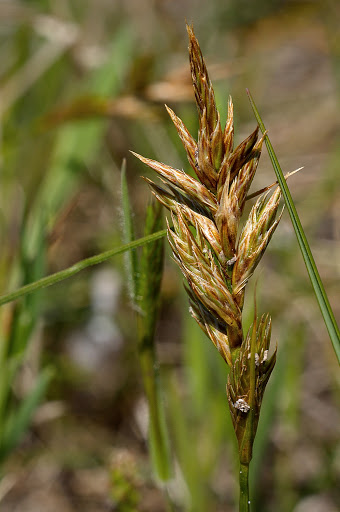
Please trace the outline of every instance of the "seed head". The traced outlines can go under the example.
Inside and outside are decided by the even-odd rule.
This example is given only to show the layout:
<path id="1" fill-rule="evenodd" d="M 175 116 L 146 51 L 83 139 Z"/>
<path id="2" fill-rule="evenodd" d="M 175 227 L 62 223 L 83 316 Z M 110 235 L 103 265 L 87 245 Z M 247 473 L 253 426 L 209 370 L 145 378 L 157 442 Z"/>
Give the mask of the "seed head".
<path id="1" fill-rule="evenodd" d="M 189 41 L 189 53 L 191 73 L 199 120 L 199 129 L 197 143 L 182 121 L 170 108 L 166 107 L 185 149 L 189 163 L 196 175 L 197 180 L 183 171 L 134 153 L 139 159 L 157 172 L 161 180 L 160 185 L 144 177 L 155 197 L 170 211 L 173 227 L 168 224 L 168 239 L 172 249 L 174 258 L 184 275 L 190 304 L 190 312 L 201 328 L 212 341 L 228 365 L 232 367 L 247 349 L 242 332 L 242 312 L 245 286 L 261 258 L 278 222 L 275 218 L 281 194 L 277 190 L 270 199 L 268 195 L 261 196 L 252 209 L 241 233 L 240 225 L 246 199 L 258 165 L 264 136 L 258 141 L 258 127 L 234 149 L 233 103 L 230 96 L 228 102 L 228 115 L 224 129 L 222 129 L 213 88 L 202 53 L 191 26 L 187 26 Z M 241 401 L 246 399 L 240 395 L 233 397 L 232 404 L 239 404 L 238 410 L 242 413 Z M 258 361 L 265 361 L 264 357 L 258 352 Z"/>

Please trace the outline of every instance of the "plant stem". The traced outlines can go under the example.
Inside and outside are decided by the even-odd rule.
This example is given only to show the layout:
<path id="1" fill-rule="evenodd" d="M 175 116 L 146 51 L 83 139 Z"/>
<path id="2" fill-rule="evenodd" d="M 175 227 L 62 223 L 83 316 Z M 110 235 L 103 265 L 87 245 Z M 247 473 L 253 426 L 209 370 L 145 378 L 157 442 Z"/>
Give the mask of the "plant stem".
<path id="1" fill-rule="evenodd" d="M 255 361 L 256 344 L 257 322 L 257 318 L 256 301 L 255 304 L 255 316 L 250 343 L 250 352 L 249 385 L 249 401 L 250 409 L 248 413 L 244 438 L 239 452 L 240 458 L 240 465 L 239 484 L 240 488 L 239 511 L 242 512 L 246 512 L 250 511 L 249 486 L 249 467 L 252 456 L 253 443 L 256 432 L 256 427 L 254 428 L 255 398 L 255 382 L 256 378 Z"/>
<path id="2" fill-rule="evenodd" d="M 165 482 L 171 477 L 171 466 L 167 436 L 164 415 L 164 411 L 162 406 L 159 385 L 158 366 L 156 362 L 154 349 L 144 338 L 140 352 L 140 360 L 143 382 L 148 404 L 150 421 L 150 446 L 155 469 L 158 477 L 161 481 Z"/>
<path id="3" fill-rule="evenodd" d="M 249 487 L 249 464 L 240 463 L 239 485 L 240 489 L 239 508 L 239 512 L 250 512 Z"/>
<path id="4" fill-rule="evenodd" d="M 138 348 L 143 382 L 149 410 L 149 437 L 151 456 L 155 475 L 157 479 L 161 481 L 163 486 L 171 478 L 171 463 L 164 408 L 162 403 L 155 340 L 155 328 L 157 320 L 160 300 L 160 291 L 163 272 L 164 249 L 163 240 L 159 239 L 144 247 L 136 266 L 137 280 L 136 297 L 138 332 Z M 147 209 L 145 223 L 145 235 L 150 235 L 160 229 L 162 225 L 162 207 L 160 203 L 152 201 Z"/>

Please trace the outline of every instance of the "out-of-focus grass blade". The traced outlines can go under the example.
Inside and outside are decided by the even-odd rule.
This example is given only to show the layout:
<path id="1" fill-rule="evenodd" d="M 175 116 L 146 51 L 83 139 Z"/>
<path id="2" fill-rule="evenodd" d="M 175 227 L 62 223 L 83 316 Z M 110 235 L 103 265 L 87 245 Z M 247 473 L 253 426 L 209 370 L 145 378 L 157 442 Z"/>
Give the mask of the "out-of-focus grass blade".
<path id="1" fill-rule="evenodd" d="M 31 392 L 23 401 L 19 407 L 19 409 L 15 409 L 12 414 L 8 418 L 5 426 L 4 435 L 2 436 L 0 450 L 0 460 L 4 460 L 8 454 L 13 450 L 30 423 L 32 415 L 45 393 L 50 380 L 52 376 L 52 372 L 48 369 L 44 370 L 38 378 L 35 386 Z"/>
<path id="2" fill-rule="evenodd" d="M 186 373 L 190 399 L 185 397 L 186 401 L 183 405 L 183 396 L 180 411 L 171 410 L 171 418 L 174 430 L 178 429 L 176 424 L 180 415 L 184 423 L 178 432 L 179 438 L 176 438 L 176 454 L 179 458 L 185 479 L 188 484 L 191 495 L 192 503 L 191 510 L 198 512 L 217 509 L 214 494 L 211 490 L 211 485 L 221 461 L 221 446 L 223 445 L 229 455 L 235 446 L 235 457 L 237 457 L 236 440 L 229 412 L 226 408 L 225 389 L 227 366 L 210 341 L 190 316 L 186 314 L 183 318 L 183 343 L 184 365 Z M 182 308 L 185 312 L 187 305 L 187 298 L 183 290 L 181 298 Z M 199 466 L 196 460 L 200 460 Z M 223 449 L 223 458 L 225 453 Z"/>
<path id="3" fill-rule="evenodd" d="M 138 348 L 144 386 L 149 408 L 150 420 L 149 438 L 152 461 L 155 474 L 160 481 L 167 482 L 171 475 L 171 463 L 168 436 L 166 425 L 164 407 L 162 399 L 159 378 L 158 365 L 155 346 L 155 329 L 159 307 L 161 282 L 163 273 L 164 245 L 162 238 L 144 247 L 139 261 L 139 272 L 136 298 L 138 329 Z M 162 228 L 162 205 L 153 199 L 147 208 L 144 234 L 148 236 Z"/>
<path id="4" fill-rule="evenodd" d="M 160 289 L 163 272 L 164 248 L 163 240 L 159 239 L 153 243 L 143 247 L 139 267 L 139 276 L 137 304 L 142 312 L 148 317 L 146 328 L 149 336 L 153 338 L 159 306 Z M 162 214 L 162 205 L 157 201 L 152 198 L 150 203 L 147 208 L 145 222 L 144 235 L 149 236 L 153 233 L 160 231 L 163 225 Z"/>
<path id="5" fill-rule="evenodd" d="M 125 243 L 129 243 L 135 240 L 135 232 L 133 224 L 133 215 L 129 196 L 126 172 L 126 161 L 124 158 L 121 168 L 121 192 L 123 216 L 123 240 Z M 138 285 L 138 258 L 136 250 L 131 250 L 126 253 L 126 271 L 128 283 L 128 289 L 132 302 L 136 303 L 136 296 Z"/>
<path id="6" fill-rule="evenodd" d="M 138 350 L 144 388 L 148 404 L 150 418 L 149 425 L 149 441 L 152 464 L 155 476 L 162 482 L 168 481 L 171 475 L 171 466 L 168 436 L 166 426 L 164 409 L 161 396 L 155 346 L 155 327 L 159 309 L 160 289 L 163 272 L 164 246 L 163 241 L 160 237 L 151 243 L 144 246 L 139 258 L 136 249 L 127 251 L 127 277 L 130 295 L 137 312 L 138 338 Z M 124 241 L 130 244 L 134 239 L 133 214 L 129 196 L 126 175 L 126 164 L 124 160 L 121 170 L 121 181 Z M 157 232 L 162 232 L 162 206 L 153 199 L 147 208 L 144 232 L 146 238 Z"/>
<path id="7" fill-rule="evenodd" d="M 85 118 L 80 122 L 70 122 L 59 126 L 58 135 L 49 166 L 47 174 L 43 176 L 37 194 L 33 215 L 37 218 L 41 211 L 45 210 L 49 222 L 53 223 L 54 216 L 66 199 L 71 196 L 86 168 L 90 167 L 100 149 L 100 144 L 107 125 L 107 117 Z M 130 28 L 123 24 L 113 35 L 107 50 L 107 57 L 99 68 L 95 68 L 87 79 L 79 87 L 78 94 L 95 94 L 111 100 L 119 95 L 123 87 L 124 81 L 133 57 L 134 36 Z"/>
<path id="8" fill-rule="evenodd" d="M 114 256 L 162 238 L 166 233 L 166 229 L 157 232 L 116 248 L 104 252 L 89 258 L 82 260 L 68 268 L 59 272 L 52 274 L 18 289 L 13 292 L 6 294 L 0 297 L 0 306 L 17 299 L 27 294 L 51 285 L 73 276 L 82 270 L 86 268 L 103 262 Z"/>
<path id="9" fill-rule="evenodd" d="M 314 291 L 317 300 L 322 314 L 335 352 L 340 364 L 340 332 L 321 279 L 313 257 L 306 237 L 297 212 L 290 192 L 279 163 L 268 135 L 266 135 L 265 140 L 266 146 L 284 198 L 297 238 L 300 248 Z M 264 133 L 266 129 L 252 97 L 249 91 L 247 90 L 250 102 L 261 131 Z"/>
<path id="10" fill-rule="evenodd" d="M 14 378 L 19 367 L 22 362 L 22 357 L 16 357 L 6 358 L 5 354 L 2 354 L 0 366 L 0 432 L 0 440 L 1 440 L 5 422 L 6 418 L 6 409 Z"/>
<path id="11" fill-rule="evenodd" d="M 43 211 L 39 218 L 33 219 L 33 223 L 29 222 L 26 225 L 24 218 L 22 229 L 23 234 L 20 241 L 20 250 L 18 264 L 20 271 L 20 280 L 18 284 L 23 286 L 41 279 L 46 273 L 46 219 Z M 41 313 L 41 295 L 39 293 L 28 296 L 14 306 L 11 327 L 8 332 L 9 339 L 7 343 L 8 351 L 7 357 L 11 357 L 22 354 L 26 351 L 30 339 L 37 324 L 37 321 Z M 33 224 L 35 229 L 30 231 Z"/>
<path id="12" fill-rule="evenodd" d="M 139 259 L 136 250 L 129 250 L 126 254 L 127 277 L 131 299 L 137 311 L 139 357 L 141 366 L 143 382 L 148 403 L 150 418 L 149 438 L 151 457 L 155 474 L 162 482 L 166 482 L 171 476 L 170 454 L 163 403 L 162 402 L 155 348 L 155 327 L 159 308 L 160 288 L 163 271 L 164 247 L 163 240 L 160 238 L 152 243 L 144 246 Z M 128 189 L 126 174 L 126 163 L 124 159 L 121 171 L 121 183 L 123 218 L 123 236 L 125 242 L 131 243 L 135 237 L 133 222 L 133 214 Z M 162 227 L 162 207 L 160 203 L 153 200 L 147 207 L 144 233 L 146 237 L 160 231 Z"/>

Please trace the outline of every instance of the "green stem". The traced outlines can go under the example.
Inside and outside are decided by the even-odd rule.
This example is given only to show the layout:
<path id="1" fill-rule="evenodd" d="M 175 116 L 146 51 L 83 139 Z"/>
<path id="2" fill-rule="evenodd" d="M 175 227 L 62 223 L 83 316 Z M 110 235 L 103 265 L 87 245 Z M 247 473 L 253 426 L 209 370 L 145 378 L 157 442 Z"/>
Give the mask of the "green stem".
<path id="1" fill-rule="evenodd" d="M 136 297 L 138 332 L 138 348 L 143 382 L 149 410 L 149 443 L 154 472 L 157 479 L 162 482 L 163 489 L 171 475 L 171 463 L 164 407 L 162 401 L 158 364 L 156 354 L 155 331 L 159 308 L 161 283 L 163 273 L 164 245 L 162 240 L 157 241 L 144 247 L 136 265 L 137 276 L 136 285 Z M 159 230 L 162 225 L 161 204 L 152 200 L 147 209 L 145 223 L 145 234 L 149 234 Z"/>
<path id="2" fill-rule="evenodd" d="M 150 432 L 150 443 L 151 453 L 158 478 L 164 483 L 171 477 L 171 464 L 165 423 L 164 412 L 161 401 L 161 396 L 159 383 L 158 366 L 156 361 L 154 348 L 144 338 L 143 345 L 140 350 L 140 361 L 142 372 L 142 377 L 149 410 Z"/>
<path id="3" fill-rule="evenodd" d="M 239 485 L 240 489 L 239 512 L 250 512 L 249 487 L 249 464 L 244 464 L 240 463 Z"/>
<path id="4" fill-rule="evenodd" d="M 256 301 L 255 303 L 255 315 L 250 343 L 250 356 L 249 379 L 249 403 L 250 409 L 248 413 L 244 437 L 239 454 L 240 454 L 240 469 L 239 482 L 240 488 L 239 511 L 242 512 L 250 512 L 249 485 L 249 467 L 252 456 L 253 444 L 255 435 L 254 428 L 255 400 L 256 368 L 255 367 L 256 338 L 257 330 L 257 316 Z"/>

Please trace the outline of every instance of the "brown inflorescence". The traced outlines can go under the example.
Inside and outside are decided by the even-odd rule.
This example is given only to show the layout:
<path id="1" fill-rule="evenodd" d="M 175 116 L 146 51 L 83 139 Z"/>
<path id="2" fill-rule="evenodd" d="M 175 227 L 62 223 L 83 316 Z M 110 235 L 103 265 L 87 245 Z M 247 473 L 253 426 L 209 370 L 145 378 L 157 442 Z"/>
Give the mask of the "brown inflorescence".
<path id="1" fill-rule="evenodd" d="M 199 45 L 192 28 L 188 25 L 190 66 L 199 119 L 199 129 L 197 142 L 172 110 L 166 107 L 184 146 L 189 163 L 196 175 L 197 180 L 183 171 L 134 153 L 139 159 L 157 172 L 161 179 L 161 185 L 145 178 L 156 198 L 171 212 L 172 228 L 168 222 L 168 237 L 174 256 L 186 280 L 186 290 L 189 296 L 190 312 L 201 328 L 214 344 L 231 369 L 228 385 L 228 398 L 236 433 L 240 443 L 248 410 L 253 407 L 257 419 L 264 389 L 275 362 L 275 355 L 268 359 L 271 325 L 269 316 L 262 317 L 256 332 L 256 351 L 258 363 L 255 367 L 256 390 L 253 404 L 249 404 L 250 387 L 249 382 L 250 334 L 244 339 L 242 328 L 242 314 L 245 287 L 261 258 L 280 219 L 276 219 L 281 194 L 278 187 L 270 198 L 268 193 L 260 196 L 252 208 L 242 230 L 241 220 L 247 196 L 259 162 L 264 136 L 258 141 L 258 127 L 234 149 L 233 103 L 229 97 L 227 119 L 224 129 L 222 129 L 213 89 Z"/>

